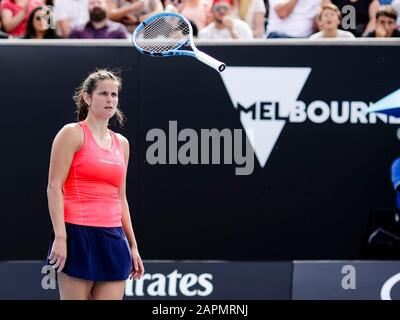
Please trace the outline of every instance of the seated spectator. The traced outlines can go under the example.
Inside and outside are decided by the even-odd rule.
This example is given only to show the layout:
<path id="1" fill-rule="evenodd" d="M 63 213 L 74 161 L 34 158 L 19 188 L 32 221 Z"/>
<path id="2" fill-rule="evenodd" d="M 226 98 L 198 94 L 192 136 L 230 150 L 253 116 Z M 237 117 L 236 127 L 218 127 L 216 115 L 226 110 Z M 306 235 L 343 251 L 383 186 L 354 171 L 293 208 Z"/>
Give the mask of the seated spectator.
<path id="1" fill-rule="evenodd" d="M 253 38 L 251 30 L 247 23 L 243 21 L 229 16 L 232 10 L 232 3 L 228 0 L 214 0 L 212 11 L 214 21 L 204 28 L 200 30 L 198 38 L 201 39 L 251 39 Z"/>
<path id="2" fill-rule="evenodd" d="M 253 36 L 255 38 L 262 38 L 265 33 L 265 19 L 266 9 L 265 4 L 263 0 L 234 0 L 233 17 L 238 18 L 244 21 L 249 25 L 252 30 Z"/>
<path id="3" fill-rule="evenodd" d="M 57 29 L 61 37 L 67 38 L 73 28 L 83 25 L 89 21 L 88 6 L 88 0 L 55 0 L 54 7 L 54 17 L 57 25 Z"/>
<path id="4" fill-rule="evenodd" d="M 331 2 L 337 6 L 342 13 L 343 7 L 348 6 L 352 6 L 355 10 L 356 15 L 355 18 L 355 29 L 351 28 L 347 30 L 351 32 L 357 37 L 365 36 L 368 33 L 375 29 L 375 25 L 376 21 L 375 17 L 380 5 L 378 0 L 332 0 Z"/>
<path id="5" fill-rule="evenodd" d="M 51 28 L 51 24 L 50 22 L 52 11 L 47 6 L 41 6 L 34 9 L 30 15 L 28 21 L 27 25 L 27 29 L 24 38 L 27 39 L 56 39 L 60 38 L 56 33 L 55 29 Z"/>
<path id="6" fill-rule="evenodd" d="M 138 25 L 148 17 L 164 10 L 161 0 L 107 0 L 109 19 L 119 22 L 125 25 L 129 32 L 133 32 L 137 25 Z"/>
<path id="7" fill-rule="evenodd" d="M 355 36 L 350 32 L 337 29 L 340 24 L 341 20 L 341 13 L 336 5 L 330 4 L 325 4 L 320 10 L 318 17 L 318 22 L 320 31 L 310 36 L 310 39 L 327 38 L 355 38 Z"/>
<path id="8" fill-rule="evenodd" d="M 3 0 L 0 5 L 1 21 L 2 21 L 4 30 L 11 36 L 20 37 L 24 36 L 26 31 L 26 27 L 29 16 L 33 9 L 41 5 L 43 5 L 43 1 L 39 0 Z"/>
<path id="9" fill-rule="evenodd" d="M 269 11 L 267 31 L 267 38 L 300 38 L 309 37 L 314 31 L 313 27 L 318 10 L 318 8 L 328 2 L 330 0 L 269 0 Z"/>
<path id="10" fill-rule="evenodd" d="M 111 21 L 107 17 L 107 5 L 106 0 L 89 0 L 88 8 L 89 14 L 89 22 L 82 26 L 74 28 L 71 32 L 69 37 L 77 39 L 128 39 L 128 33 L 124 25 L 120 23 Z"/>
<path id="11" fill-rule="evenodd" d="M 397 18 L 397 12 L 390 6 L 381 6 L 378 11 L 376 15 L 376 29 L 366 35 L 366 37 L 374 37 L 378 38 L 389 37 L 400 37 L 400 32 L 397 28 L 396 22 Z"/>

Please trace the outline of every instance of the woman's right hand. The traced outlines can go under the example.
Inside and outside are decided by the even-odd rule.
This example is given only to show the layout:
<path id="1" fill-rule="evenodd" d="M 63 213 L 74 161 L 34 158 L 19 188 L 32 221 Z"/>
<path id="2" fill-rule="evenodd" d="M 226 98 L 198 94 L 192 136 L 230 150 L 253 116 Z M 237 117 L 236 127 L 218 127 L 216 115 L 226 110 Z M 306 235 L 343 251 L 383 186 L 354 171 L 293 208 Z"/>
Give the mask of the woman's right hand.
<path id="1" fill-rule="evenodd" d="M 67 245 L 66 238 L 64 238 L 56 237 L 53 243 L 51 251 L 49 257 L 49 261 L 53 268 L 56 269 L 58 268 L 57 272 L 60 273 L 64 267 L 66 261 L 67 255 Z"/>

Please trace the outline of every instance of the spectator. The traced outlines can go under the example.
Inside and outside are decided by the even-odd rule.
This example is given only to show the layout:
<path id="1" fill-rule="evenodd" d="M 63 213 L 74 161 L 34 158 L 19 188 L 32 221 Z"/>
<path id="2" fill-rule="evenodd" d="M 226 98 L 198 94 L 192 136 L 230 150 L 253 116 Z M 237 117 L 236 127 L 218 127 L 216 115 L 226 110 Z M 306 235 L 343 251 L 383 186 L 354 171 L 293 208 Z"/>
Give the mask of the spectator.
<path id="1" fill-rule="evenodd" d="M 341 13 L 338 8 L 338 7 L 333 4 L 329 3 L 321 7 L 318 17 L 319 27 L 321 31 L 310 36 L 310 39 L 327 38 L 356 38 L 351 32 L 340 30 L 337 29 L 340 24 L 341 18 Z"/>
<path id="2" fill-rule="evenodd" d="M 199 39 L 251 39 L 253 38 L 251 30 L 247 23 L 243 21 L 229 16 L 232 10 L 232 3 L 228 0 L 214 0 L 212 11 L 214 21 L 204 28 L 199 32 Z"/>
<path id="3" fill-rule="evenodd" d="M 107 0 L 108 7 L 109 13 L 109 18 L 114 21 L 120 22 L 126 26 L 129 32 L 133 32 L 137 25 L 139 24 L 148 17 L 156 13 L 161 12 L 164 10 L 161 0 Z"/>
<path id="4" fill-rule="evenodd" d="M 60 37 L 56 33 L 55 29 L 51 28 L 50 21 L 48 21 L 52 18 L 48 16 L 51 12 L 50 8 L 45 6 L 41 6 L 34 9 L 30 15 L 28 21 L 27 25 L 27 29 L 24 38 L 27 39 L 56 39 Z"/>
<path id="5" fill-rule="evenodd" d="M 4 30 L 11 36 L 20 37 L 24 36 L 26 29 L 28 18 L 33 9 L 43 4 L 43 1 L 39 0 L 5 0 L 1 2 L 0 7 L 1 18 L 3 25 Z"/>
<path id="6" fill-rule="evenodd" d="M 397 28 L 396 22 L 397 18 L 397 13 L 392 6 L 388 5 L 386 6 L 381 6 L 378 11 L 376 15 L 376 29 L 366 35 L 366 37 L 374 37 L 378 38 L 391 37 L 400 37 L 400 32 Z"/>
<path id="7" fill-rule="evenodd" d="M 314 31 L 313 27 L 318 10 L 318 8 L 328 2 L 330 0 L 269 0 L 269 12 L 267 32 L 267 38 L 298 38 L 309 37 Z"/>
<path id="8" fill-rule="evenodd" d="M 238 18 L 246 22 L 251 27 L 254 38 L 262 38 L 265 33 L 265 22 L 266 8 L 263 0 L 234 0 L 233 17 Z"/>
<path id="9" fill-rule="evenodd" d="M 59 34 L 63 37 L 68 38 L 69 34 L 73 28 L 83 25 L 89 21 L 88 6 L 88 0 L 55 0 L 54 7 L 54 16 Z"/>
<path id="10" fill-rule="evenodd" d="M 106 0 L 89 0 L 88 8 L 90 20 L 84 25 L 73 29 L 70 34 L 70 38 L 83 39 L 125 39 L 128 37 L 128 33 L 124 25 L 120 23 L 111 21 L 107 17 L 107 5 Z"/>
<path id="11" fill-rule="evenodd" d="M 348 31 L 352 32 L 356 37 L 364 36 L 368 33 L 375 29 L 376 18 L 376 14 L 379 8 L 379 0 L 332 0 L 331 2 L 337 6 L 343 14 L 343 7 L 348 6 L 352 6 L 355 10 L 356 15 L 355 18 L 355 29 L 349 29 Z"/>

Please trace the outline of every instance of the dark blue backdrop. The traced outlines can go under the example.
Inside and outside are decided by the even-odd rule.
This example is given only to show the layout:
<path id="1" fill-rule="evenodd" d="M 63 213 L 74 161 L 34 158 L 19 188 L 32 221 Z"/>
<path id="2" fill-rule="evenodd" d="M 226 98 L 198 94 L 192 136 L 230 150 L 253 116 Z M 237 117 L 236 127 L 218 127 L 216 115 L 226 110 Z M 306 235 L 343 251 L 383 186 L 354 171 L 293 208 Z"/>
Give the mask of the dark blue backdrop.
<path id="1" fill-rule="evenodd" d="M 146 133 L 154 127 L 168 131 L 168 121 L 178 121 L 178 128 L 209 129 L 242 128 L 240 118 L 218 73 L 197 61 L 187 58 L 154 59 L 138 55 L 132 47 L 88 46 L 10 46 L 0 46 L 0 79 L 2 116 L 1 203 L 0 259 L 44 259 L 48 245 L 50 222 L 47 208 L 46 189 L 51 142 L 58 130 L 66 123 L 74 121 L 73 91 L 88 73 L 98 67 L 120 68 L 125 85 L 121 93 L 121 106 L 129 121 L 123 129 L 113 128 L 130 138 L 132 152 L 128 182 L 128 193 L 135 229 L 142 255 L 146 259 L 230 259 L 234 260 L 349 259 L 358 258 L 370 211 L 378 207 L 391 207 L 394 203 L 394 194 L 391 188 L 389 172 L 390 164 L 398 154 L 397 125 L 379 121 L 375 124 L 334 123 L 330 120 L 320 124 L 309 121 L 286 124 L 263 168 L 256 159 L 254 173 L 249 176 L 235 176 L 235 165 L 149 165 L 144 154 L 151 143 L 146 141 Z M 213 46 L 202 48 L 232 66 L 275 67 L 304 67 L 313 68 L 298 99 L 308 104 L 316 100 L 373 102 L 398 89 L 399 83 L 396 71 L 399 66 L 400 46 L 308 46 Z M 242 91 L 247 91 L 250 84 L 243 79 Z"/>

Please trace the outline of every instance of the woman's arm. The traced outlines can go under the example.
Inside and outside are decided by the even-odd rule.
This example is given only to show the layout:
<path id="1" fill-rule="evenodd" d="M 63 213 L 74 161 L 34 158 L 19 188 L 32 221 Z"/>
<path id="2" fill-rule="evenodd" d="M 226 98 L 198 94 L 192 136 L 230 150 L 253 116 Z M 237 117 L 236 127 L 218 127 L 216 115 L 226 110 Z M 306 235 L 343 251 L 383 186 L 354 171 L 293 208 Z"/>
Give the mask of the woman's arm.
<path id="1" fill-rule="evenodd" d="M 278 4 L 272 8 L 270 8 L 270 10 L 273 9 L 281 19 L 285 19 L 286 18 L 291 14 L 298 2 L 298 0 L 288 0 L 284 2 L 279 4 Z"/>
<path id="2" fill-rule="evenodd" d="M 367 34 L 375 29 L 376 25 L 376 14 L 379 9 L 380 5 L 378 0 L 373 0 L 375 1 L 372 1 L 369 7 L 369 21 L 363 33 L 363 36 L 367 35 Z"/>
<path id="3" fill-rule="evenodd" d="M 133 264 L 133 269 L 130 278 L 136 279 L 140 279 L 144 273 L 144 268 L 143 263 L 139 254 L 138 248 L 136 240 L 133 229 L 130 213 L 129 206 L 126 195 L 126 179 L 128 167 L 129 157 L 129 144 L 128 140 L 124 137 L 119 134 L 117 135 L 123 149 L 126 166 L 125 176 L 124 176 L 122 185 L 119 191 L 119 196 L 121 201 L 122 211 L 122 225 L 131 249 Z"/>
<path id="4" fill-rule="evenodd" d="M 61 129 L 56 136 L 53 142 L 51 153 L 47 191 L 48 205 L 54 232 L 55 238 L 49 259 L 54 268 L 59 268 L 57 272 L 61 272 L 64 266 L 67 254 L 66 241 L 66 233 L 64 219 L 63 185 L 68 175 L 74 154 L 81 144 L 83 140 L 83 136 L 82 129 L 75 127 L 79 124 L 68 124 Z"/>
<path id="5" fill-rule="evenodd" d="M 8 9 L 2 9 L 1 12 L 1 19 L 3 23 L 4 30 L 7 32 L 10 32 L 14 30 L 22 21 L 27 13 L 29 7 L 25 6 L 20 12 L 14 16 L 12 16 L 12 11 Z"/>
<path id="6" fill-rule="evenodd" d="M 265 12 L 258 12 L 254 13 L 254 22 L 253 37 L 256 38 L 262 38 L 265 32 Z"/>
<path id="7" fill-rule="evenodd" d="M 60 30 L 61 34 L 64 38 L 68 38 L 71 30 L 70 31 L 70 26 L 68 20 L 69 19 L 64 19 L 57 21 L 57 28 Z"/>

